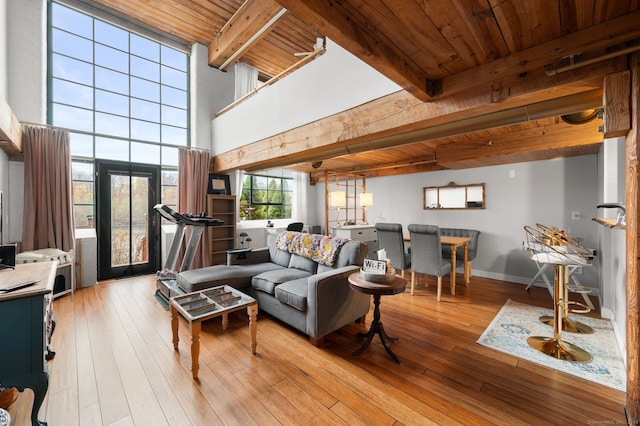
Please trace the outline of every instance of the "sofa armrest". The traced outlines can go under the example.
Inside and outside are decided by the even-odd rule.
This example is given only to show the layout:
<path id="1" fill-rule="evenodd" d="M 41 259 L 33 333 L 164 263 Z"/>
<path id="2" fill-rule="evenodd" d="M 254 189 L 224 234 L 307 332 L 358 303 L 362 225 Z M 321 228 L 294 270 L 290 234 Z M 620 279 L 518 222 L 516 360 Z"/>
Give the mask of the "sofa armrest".
<path id="1" fill-rule="evenodd" d="M 270 258 L 269 249 L 266 247 L 262 248 L 242 251 L 236 251 L 234 250 L 227 252 L 227 265 L 238 265 L 255 264 L 269 262 Z"/>
<path id="2" fill-rule="evenodd" d="M 314 338 L 320 338 L 366 315 L 369 310 L 370 296 L 366 294 L 356 292 L 349 287 L 348 276 L 359 271 L 359 266 L 352 265 L 339 268 L 314 275 L 308 278 L 307 315 L 307 334 Z"/>

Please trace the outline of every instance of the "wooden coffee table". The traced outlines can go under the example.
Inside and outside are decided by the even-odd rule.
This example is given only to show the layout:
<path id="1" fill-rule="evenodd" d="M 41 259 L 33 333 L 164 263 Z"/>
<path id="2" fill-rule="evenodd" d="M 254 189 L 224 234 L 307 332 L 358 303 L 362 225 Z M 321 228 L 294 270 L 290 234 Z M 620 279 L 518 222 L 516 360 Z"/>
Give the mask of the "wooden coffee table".
<path id="1" fill-rule="evenodd" d="M 178 334 L 178 312 L 189 322 L 192 339 L 191 343 L 192 371 L 193 379 L 197 379 L 199 367 L 199 355 L 200 345 L 199 338 L 201 330 L 201 322 L 210 319 L 222 316 L 222 326 L 225 331 L 228 325 L 228 314 L 235 311 L 246 308 L 249 316 L 250 338 L 251 353 L 256 354 L 257 316 L 258 308 L 257 301 L 253 298 L 232 287 L 224 285 L 171 298 L 169 304 L 171 315 L 171 321 L 174 350 L 178 350 L 179 339 Z"/>

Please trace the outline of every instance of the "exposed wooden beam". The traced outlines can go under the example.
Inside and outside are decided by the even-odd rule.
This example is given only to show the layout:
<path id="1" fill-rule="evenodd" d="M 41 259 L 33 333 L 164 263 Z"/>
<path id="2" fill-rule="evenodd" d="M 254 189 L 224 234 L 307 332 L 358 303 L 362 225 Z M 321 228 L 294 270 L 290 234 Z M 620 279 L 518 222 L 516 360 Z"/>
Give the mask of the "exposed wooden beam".
<path id="1" fill-rule="evenodd" d="M 322 0 L 277 0 L 277 2 L 303 21 L 312 26 L 350 52 L 397 83 L 408 92 L 422 101 L 428 101 L 434 99 L 434 93 L 430 93 L 433 84 L 426 72 L 419 67 L 411 58 L 403 54 L 391 41 L 388 35 L 381 33 L 362 19 L 360 14 L 347 2 L 329 2 Z"/>
<path id="2" fill-rule="evenodd" d="M 640 229 L 639 224 L 640 202 L 640 167 L 639 163 L 640 153 L 640 113 L 637 109 L 640 105 L 640 53 L 632 54 L 630 59 L 631 103 L 633 109 L 631 130 L 625 138 L 625 148 L 626 230 L 626 257 L 625 261 L 626 271 L 626 304 L 625 308 L 626 318 L 626 356 L 627 374 L 626 411 L 628 424 L 638 424 L 640 420 L 640 300 L 640 276 L 638 268 L 640 267 Z"/>
<path id="3" fill-rule="evenodd" d="M 604 109 L 603 120 L 604 137 L 607 138 L 625 136 L 631 127 L 630 93 L 631 89 L 630 82 L 630 73 L 629 70 L 605 76 L 604 81 L 603 94 L 604 98 L 603 105 Z"/>
<path id="4" fill-rule="evenodd" d="M 443 84 L 445 95 L 435 101 L 425 103 L 404 92 L 395 93 L 355 108 L 215 156 L 212 160 L 217 171 L 229 171 L 238 169 L 253 170 L 268 167 L 279 167 L 302 162 L 320 160 L 349 154 L 349 145 L 383 137 L 403 134 L 412 131 L 528 104 L 571 95 L 601 87 L 605 75 L 626 70 L 626 57 L 613 59 L 550 77 L 544 73 L 544 66 L 573 51 L 593 52 L 640 37 L 640 27 L 636 24 L 640 18 L 639 11 L 584 30 L 444 79 Z"/>
<path id="5" fill-rule="evenodd" d="M 13 154 L 22 153 L 22 130 L 19 122 L 13 113 L 10 107 L 4 98 L 0 96 L 0 148 L 4 149 L 7 153 Z"/>
<path id="6" fill-rule="evenodd" d="M 240 49 L 246 49 L 250 43 L 255 43 L 268 34 L 273 28 L 267 24 L 272 23 L 283 9 L 283 8 L 272 0 L 246 0 L 243 4 L 213 39 L 208 47 L 208 59 L 209 65 L 216 67 L 220 67 L 224 65 L 224 69 L 226 69 L 232 64 L 227 61 Z M 236 60 L 242 55 L 239 55 Z"/>

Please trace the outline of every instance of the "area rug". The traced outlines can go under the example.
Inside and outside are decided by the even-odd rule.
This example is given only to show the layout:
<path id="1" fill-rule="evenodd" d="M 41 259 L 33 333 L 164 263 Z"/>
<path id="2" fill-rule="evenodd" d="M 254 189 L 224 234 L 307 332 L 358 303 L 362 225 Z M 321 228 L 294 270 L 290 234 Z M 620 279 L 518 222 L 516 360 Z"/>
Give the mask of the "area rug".
<path id="1" fill-rule="evenodd" d="M 533 336 L 553 337 L 553 331 L 551 327 L 540 322 L 538 318 L 543 315 L 554 315 L 552 310 L 519 303 L 508 300 L 478 340 L 479 344 L 535 363 L 623 391 L 626 391 L 626 370 L 618 348 L 613 329 L 609 321 L 582 316 L 569 315 L 570 319 L 588 325 L 594 329 L 594 334 L 582 334 L 562 332 L 562 340 L 577 345 L 591 354 L 593 358 L 589 363 L 582 363 L 559 360 L 544 354 L 530 347 L 527 342 L 527 338 Z"/>

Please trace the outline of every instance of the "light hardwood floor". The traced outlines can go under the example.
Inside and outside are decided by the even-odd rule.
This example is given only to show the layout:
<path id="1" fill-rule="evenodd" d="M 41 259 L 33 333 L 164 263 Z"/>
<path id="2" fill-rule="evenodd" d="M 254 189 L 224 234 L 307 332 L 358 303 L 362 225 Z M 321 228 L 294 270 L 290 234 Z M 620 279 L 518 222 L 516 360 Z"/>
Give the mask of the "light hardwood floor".
<path id="1" fill-rule="evenodd" d="M 153 276 L 107 282 L 78 291 L 53 302 L 58 324 L 52 341 L 56 356 L 49 364 L 50 387 L 39 417 L 51 426 L 88 425 L 234 425 L 347 424 L 351 425 L 494 424 L 625 424 L 624 393 L 485 348 L 475 342 L 507 299 L 551 308 L 551 299 L 546 289 L 534 288 L 528 293 L 522 285 L 474 277 L 470 286 L 457 285 L 457 296 L 451 297 L 446 279 L 441 303 L 436 303 L 434 281 L 427 289 L 422 284 L 412 297 L 408 292 L 381 298 L 382 320 L 388 333 L 401 338 L 390 346 L 403 362 L 400 366 L 391 360 L 377 338 L 364 353 L 355 359 L 350 354 L 362 344 L 355 334 L 366 329 L 364 325 L 352 324 L 326 337 L 324 348 L 313 347 L 305 336 L 261 312 L 258 317 L 257 355 L 250 355 L 246 312 L 230 314 L 228 331 L 222 332 L 220 319 L 202 324 L 199 383 L 191 379 L 189 341 L 186 321 L 181 320 L 179 354 L 173 351 L 169 315 L 154 298 L 155 283 Z M 32 399 L 32 391 L 24 391 L 10 409 L 14 426 L 27 425 Z"/>

